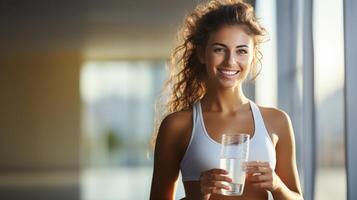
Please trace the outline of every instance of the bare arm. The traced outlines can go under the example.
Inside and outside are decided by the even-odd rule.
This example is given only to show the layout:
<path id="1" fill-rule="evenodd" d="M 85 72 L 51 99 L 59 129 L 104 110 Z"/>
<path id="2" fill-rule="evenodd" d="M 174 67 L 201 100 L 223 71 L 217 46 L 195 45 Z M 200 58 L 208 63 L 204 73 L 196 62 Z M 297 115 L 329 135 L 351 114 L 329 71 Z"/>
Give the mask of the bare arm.
<path id="1" fill-rule="evenodd" d="M 182 141 L 185 141 L 184 137 L 189 129 L 190 119 L 189 115 L 181 113 L 176 113 L 170 115 L 164 119 L 160 126 L 159 132 L 157 138 L 155 147 L 154 162 L 154 168 L 151 189 L 150 199 L 161 199 L 170 200 L 174 199 L 175 192 L 176 188 L 176 183 L 178 178 L 180 161 L 182 157 Z"/>
<path id="2" fill-rule="evenodd" d="M 288 115 L 282 111 L 278 111 L 275 121 L 279 124 L 277 124 L 277 131 L 279 136 L 279 140 L 276 147 L 277 159 L 277 163 L 275 171 L 278 176 L 279 187 L 274 191 L 272 193 L 275 200 L 298 200 L 303 199 L 300 184 L 296 163 L 295 142 L 293 129 L 291 121 Z"/>

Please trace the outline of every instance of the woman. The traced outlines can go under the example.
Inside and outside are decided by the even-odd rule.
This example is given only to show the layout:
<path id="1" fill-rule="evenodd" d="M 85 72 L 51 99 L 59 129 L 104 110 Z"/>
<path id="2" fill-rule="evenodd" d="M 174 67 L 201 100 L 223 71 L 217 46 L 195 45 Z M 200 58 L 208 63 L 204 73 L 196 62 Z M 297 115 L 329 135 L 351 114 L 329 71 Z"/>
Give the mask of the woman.
<path id="1" fill-rule="evenodd" d="M 210 199 L 267 200 L 269 191 L 276 200 L 303 199 L 296 166 L 294 137 L 292 125 L 288 115 L 279 109 L 258 106 L 246 97 L 242 89 L 243 82 L 250 76 L 254 78 L 258 75 L 257 64 L 260 58 L 258 47 L 264 35 L 264 30 L 257 21 L 254 15 L 253 9 L 249 4 L 232 0 L 215 0 L 199 5 L 191 15 L 187 16 L 182 30 L 183 42 L 175 50 L 172 56 L 173 67 L 168 86 L 173 88 L 172 95 L 167 107 L 169 113 L 161 123 L 156 140 L 154 160 L 154 168 L 151 192 L 151 199 L 173 199 L 180 169 L 187 199 Z M 251 139 L 246 181 L 243 196 L 225 196 L 221 194 L 222 190 L 230 188 L 223 183 L 232 181 L 225 170 L 219 168 L 220 141 L 222 134 L 228 132 L 238 132 L 249 133 Z"/>

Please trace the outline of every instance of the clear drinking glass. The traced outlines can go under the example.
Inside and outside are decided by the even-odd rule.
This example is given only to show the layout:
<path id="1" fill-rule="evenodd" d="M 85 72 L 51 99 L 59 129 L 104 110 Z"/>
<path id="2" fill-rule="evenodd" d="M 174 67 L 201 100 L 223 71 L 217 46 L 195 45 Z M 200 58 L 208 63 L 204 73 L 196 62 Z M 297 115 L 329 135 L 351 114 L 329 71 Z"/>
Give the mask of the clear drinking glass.
<path id="1" fill-rule="evenodd" d="M 222 190 L 222 195 L 235 196 L 239 196 L 243 194 L 245 180 L 246 176 L 246 172 L 245 168 L 244 163 L 248 161 L 249 147 L 250 136 L 248 134 L 240 133 L 236 133 L 232 134 L 223 134 L 221 143 L 222 143 L 220 159 L 220 168 L 224 169 L 229 172 L 228 176 L 234 180 L 230 183 L 222 182 L 227 185 L 230 186 L 231 190 Z"/>

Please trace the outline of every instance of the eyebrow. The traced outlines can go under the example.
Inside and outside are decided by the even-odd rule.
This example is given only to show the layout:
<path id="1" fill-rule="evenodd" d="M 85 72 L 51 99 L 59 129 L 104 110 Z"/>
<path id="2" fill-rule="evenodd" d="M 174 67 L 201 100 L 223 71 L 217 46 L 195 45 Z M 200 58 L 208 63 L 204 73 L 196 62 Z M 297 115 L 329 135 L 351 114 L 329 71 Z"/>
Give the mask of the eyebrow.
<path id="1" fill-rule="evenodd" d="M 220 43 L 215 42 L 217 43 L 213 43 L 212 46 L 217 45 L 223 46 L 227 48 L 228 47 L 224 44 Z M 237 48 L 241 48 L 245 47 L 248 48 L 248 45 L 239 45 L 235 47 Z"/>

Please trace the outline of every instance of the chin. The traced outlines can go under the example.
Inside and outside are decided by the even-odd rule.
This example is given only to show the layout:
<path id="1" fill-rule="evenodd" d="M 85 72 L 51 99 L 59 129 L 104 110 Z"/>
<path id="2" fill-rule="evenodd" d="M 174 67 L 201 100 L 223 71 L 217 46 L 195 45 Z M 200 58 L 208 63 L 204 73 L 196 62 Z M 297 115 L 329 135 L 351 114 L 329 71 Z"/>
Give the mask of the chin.
<path id="1" fill-rule="evenodd" d="M 224 83 L 220 82 L 219 84 L 219 88 L 224 89 L 232 89 L 236 88 L 239 84 L 237 82 L 227 83 L 228 82 Z"/>

